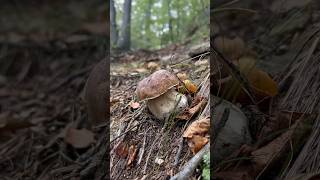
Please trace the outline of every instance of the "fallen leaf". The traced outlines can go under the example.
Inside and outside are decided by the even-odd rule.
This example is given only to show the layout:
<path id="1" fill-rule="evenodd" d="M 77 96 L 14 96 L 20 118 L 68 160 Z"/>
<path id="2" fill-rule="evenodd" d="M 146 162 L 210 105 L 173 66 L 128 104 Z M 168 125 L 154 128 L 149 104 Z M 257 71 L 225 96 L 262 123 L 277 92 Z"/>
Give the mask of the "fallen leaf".
<path id="1" fill-rule="evenodd" d="M 188 139 L 188 145 L 190 148 L 193 154 L 195 154 L 200 150 L 201 150 L 203 146 L 205 146 L 208 142 L 209 141 L 207 137 L 205 137 L 198 135 L 193 135 L 191 139 Z"/>
<path id="2" fill-rule="evenodd" d="M 185 73 L 178 73 L 177 76 L 181 81 L 183 81 L 187 79 L 188 79 L 188 75 Z"/>
<path id="3" fill-rule="evenodd" d="M 184 138 L 192 138 L 193 135 L 202 135 L 204 136 L 208 131 L 210 127 L 210 118 L 204 118 L 195 121 L 191 123 L 185 131 L 183 135 Z"/>
<path id="4" fill-rule="evenodd" d="M 187 139 L 188 145 L 191 149 L 194 155 L 195 154 L 209 141 L 207 137 L 208 132 L 210 128 L 210 118 L 204 118 L 195 121 L 188 126 L 183 135 L 183 137 Z"/>
<path id="5" fill-rule="evenodd" d="M 127 157 L 129 150 L 129 149 L 128 145 L 124 142 L 119 142 L 116 146 L 114 151 L 119 157 L 124 159 L 125 158 Z"/>
<path id="6" fill-rule="evenodd" d="M 278 93 L 278 86 L 276 82 L 265 72 L 261 70 L 256 67 L 256 59 L 251 56 L 244 56 L 246 57 L 241 57 L 236 65 L 238 66 L 240 71 L 245 77 L 248 81 L 250 87 L 252 87 L 253 93 L 252 95 L 256 97 L 256 99 L 262 107 L 264 105 L 260 103 L 270 97 L 275 97 Z M 251 103 L 250 97 L 248 95 L 243 89 L 243 86 L 237 78 L 231 77 L 232 78 L 227 78 L 221 82 L 222 94 L 225 99 L 234 102 L 234 101 L 239 102 L 242 104 L 246 104 L 249 102 Z"/>
<path id="7" fill-rule="evenodd" d="M 214 45 L 216 46 L 217 50 L 221 52 L 227 59 L 232 61 L 236 60 L 241 57 L 246 50 L 245 44 L 243 40 L 241 38 L 237 37 L 236 37 L 232 39 L 222 36 L 220 36 L 214 39 Z"/>
<path id="8" fill-rule="evenodd" d="M 311 133 L 313 126 L 314 121 L 312 121 L 313 118 L 303 118 L 298 120 L 288 129 L 283 133 L 261 148 L 256 150 L 251 153 L 252 157 L 253 157 L 251 161 L 256 165 L 255 169 L 258 171 L 263 169 L 267 166 L 271 164 L 279 163 L 279 167 L 288 165 L 287 163 L 283 164 L 283 162 L 288 162 L 289 159 L 291 159 L 291 155 L 287 154 L 290 147 L 294 150 L 297 149 L 301 149 L 308 139 Z M 292 151 L 292 156 L 294 157 L 298 155 L 300 151 Z"/>
<path id="9" fill-rule="evenodd" d="M 137 102 L 132 102 L 134 101 L 130 102 L 129 106 L 130 104 L 130 108 L 131 107 L 134 109 L 136 109 L 140 107 L 140 104 Z"/>
<path id="10" fill-rule="evenodd" d="M 69 128 L 66 132 L 64 140 L 69 144 L 73 146 L 75 148 L 86 148 L 95 142 L 94 137 L 94 133 L 86 129 L 81 129 Z"/>
<path id="11" fill-rule="evenodd" d="M 154 62 L 149 62 L 147 65 L 147 69 L 148 69 L 152 71 L 159 70 L 160 69 L 160 65 Z"/>
<path id="12" fill-rule="evenodd" d="M 127 166 L 130 166 L 132 164 L 136 157 L 137 151 L 137 149 L 135 145 L 131 145 L 129 148 L 128 154 L 129 156 L 128 163 L 127 161 Z"/>
<path id="13" fill-rule="evenodd" d="M 191 82 L 191 81 L 187 79 L 188 80 L 185 80 L 183 81 L 185 85 L 185 86 L 191 94 L 192 94 L 196 93 L 198 89 L 196 85 Z"/>

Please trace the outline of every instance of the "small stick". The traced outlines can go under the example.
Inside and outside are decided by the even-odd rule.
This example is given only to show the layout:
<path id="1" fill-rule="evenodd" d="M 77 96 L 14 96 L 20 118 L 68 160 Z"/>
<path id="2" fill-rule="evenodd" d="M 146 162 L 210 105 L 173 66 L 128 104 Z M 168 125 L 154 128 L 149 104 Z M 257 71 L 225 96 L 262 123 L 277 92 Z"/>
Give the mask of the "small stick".
<path id="1" fill-rule="evenodd" d="M 187 162 L 187 163 L 179 173 L 169 179 L 172 180 L 176 180 L 187 179 L 191 176 L 195 169 L 201 161 L 204 155 L 208 152 L 209 152 L 210 147 L 210 143 L 207 143 L 196 155 L 192 157 L 192 159 Z"/>
<path id="2" fill-rule="evenodd" d="M 178 165 L 180 157 L 183 147 L 184 141 L 183 137 L 182 136 L 179 142 L 179 147 L 176 155 L 175 158 L 174 166 L 176 167 Z"/>
<path id="3" fill-rule="evenodd" d="M 143 155 L 144 155 L 146 142 L 147 133 L 149 130 L 149 128 L 146 132 L 145 130 L 143 144 L 141 149 L 140 150 L 140 154 L 139 152 L 140 156 L 137 164 L 139 165 L 141 163 Z"/>
<path id="4" fill-rule="evenodd" d="M 154 141 L 150 149 L 148 156 L 147 156 L 145 165 L 143 170 L 143 174 L 146 174 L 147 166 L 152 152 L 156 142 L 157 142 L 160 137 L 160 135 L 158 135 L 158 136 Z"/>

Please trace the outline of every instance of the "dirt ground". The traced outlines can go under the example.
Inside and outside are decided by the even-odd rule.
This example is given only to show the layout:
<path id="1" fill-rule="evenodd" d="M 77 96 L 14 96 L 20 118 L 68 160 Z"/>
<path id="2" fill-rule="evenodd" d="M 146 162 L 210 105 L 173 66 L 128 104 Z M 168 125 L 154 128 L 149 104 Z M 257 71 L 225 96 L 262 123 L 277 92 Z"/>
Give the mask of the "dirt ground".
<path id="1" fill-rule="evenodd" d="M 130 105 L 131 102 L 138 102 L 135 92 L 138 82 L 158 69 L 170 69 L 174 72 L 187 74 L 192 81 L 198 86 L 204 81 L 209 72 L 209 65 L 208 56 L 192 58 L 188 55 L 191 44 L 182 45 L 180 44 L 175 44 L 159 50 L 150 52 L 148 51 L 137 51 L 130 54 L 115 54 L 113 58 L 119 58 L 111 64 L 111 76 L 110 87 L 111 97 L 110 101 L 111 105 L 111 137 L 112 141 L 111 150 L 111 179 L 133 179 L 137 178 L 158 179 L 165 179 L 174 175 L 177 171 L 192 155 L 186 144 L 183 145 L 179 163 L 175 165 L 175 158 L 181 143 L 182 134 L 186 126 L 186 122 L 177 122 L 170 126 L 152 116 L 146 107 L 145 102 L 141 102 L 140 106 L 134 110 Z M 139 152 L 133 165 L 127 166 L 127 159 L 120 158 L 117 148 L 119 144 L 123 144 L 128 147 L 131 146 L 135 147 Z M 164 163 L 160 165 L 154 162 L 158 159 L 162 159 Z M 201 43 L 205 42 L 209 43 L 208 40 L 202 40 Z"/>

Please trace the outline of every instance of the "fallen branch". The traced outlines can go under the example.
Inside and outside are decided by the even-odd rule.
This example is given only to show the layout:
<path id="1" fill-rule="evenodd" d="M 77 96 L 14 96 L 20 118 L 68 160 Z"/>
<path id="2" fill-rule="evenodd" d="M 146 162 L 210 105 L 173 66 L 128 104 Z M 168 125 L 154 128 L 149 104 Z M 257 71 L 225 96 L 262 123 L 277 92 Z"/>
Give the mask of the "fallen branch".
<path id="1" fill-rule="evenodd" d="M 170 178 L 170 180 L 174 180 L 187 179 L 191 176 L 195 169 L 201 161 L 204 155 L 208 152 L 209 152 L 210 148 L 210 143 L 207 143 L 192 159 L 187 162 L 187 163 L 179 173 L 174 176 Z"/>

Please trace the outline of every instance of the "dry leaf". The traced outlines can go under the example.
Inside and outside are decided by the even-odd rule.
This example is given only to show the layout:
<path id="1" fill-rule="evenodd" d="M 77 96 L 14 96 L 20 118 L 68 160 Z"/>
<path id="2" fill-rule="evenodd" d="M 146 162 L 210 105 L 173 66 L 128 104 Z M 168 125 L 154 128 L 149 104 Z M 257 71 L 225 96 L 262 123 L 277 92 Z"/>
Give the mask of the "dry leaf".
<path id="1" fill-rule="evenodd" d="M 305 114 L 301 112 L 287 111 L 277 111 L 272 114 L 271 115 L 269 120 L 267 124 L 262 128 L 258 137 L 258 138 L 262 138 L 265 137 L 274 132 L 278 132 L 284 129 L 288 128 L 293 124 L 299 119 L 303 117 L 304 118 L 310 116 L 310 114 Z"/>
<path id="2" fill-rule="evenodd" d="M 130 102 L 129 106 L 130 104 L 130 108 L 131 107 L 134 109 L 136 109 L 140 107 L 140 104 L 137 102 L 132 102 L 134 101 Z"/>
<path id="3" fill-rule="evenodd" d="M 210 118 L 204 118 L 195 121 L 191 123 L 185 131 L 183 135 L 184 138 L 191 138 L 195 135 L 200 135 L 205 136 L 206 132 L 207 134 L 210 128 Z"/>
<path id="4" fill-rule="evenodd" d="M 208 139 L 209 138 L 205 137 L 209 130 L 210 126 L 210 118 L 205 118 L 193 122 L 186 130 L 183 135 L 184 138 L 187 138 L 188 144 L 194 154 L 200 150 L 208 141 Z"/>
<path id="5" fill-rule="evenodd" d="M 64 140 L 69 144 L 73 146 L 75 148 L 86 148 L 95 142 L 94 137 L 94 133 L 86 129 L 82 129 L 68 128 L 68 130 L 66 132 Z"/>
<path id="6" fill-rule="evenodd" d="M 188 75 L 185 73 L 178 73 L 177 76 L 181 81 L 183 81 L 187 79 L 188 79 Z"/>
<path id="7" fill-rule="evenodd" d="M 246 50 L 245 44 L 243 40 L 241 38 L 237 37 L 233 38 L 235 39 L 230 39 L 226 37 L 222 36 L 220 36 L 216 38 L 215 37 L 214 44 L 219 52 L 220 51 L 227 59 L 232 61 L 236 60 L 241 57 Z"/>
<path id="8" fill-rule="evenodd" d="M 198 89 L 196 85 L 194 84 L 189 80 L 185 80 L 183 81 L 185 85 L 185 86 L 191 94 L 192 94 L 196 93 Z"/>
<path id="9" fill-rule="evenodd" d="M 255 96 L 257 101 L 260 102 L 262 108 L 261 100 L 267 100 L 267 97 L 273 97 L 278 94 L 278 86 L 276 82 L 265 72 L 261 70 L 256 67 L 256 59 L 251 56 L 247 56 L 240 58 L 236 64 L 239 68 L 240 72 L 248 79 L 249 84 L 252 88 L 253 92 L 253 96 Z M 232 77 L 230 78 L 226 78 L 226 80 L 221 81 L 221 86 L 223 93 L 223 97 L 228 100 L 234 102 L 234 100 L 243 104 L 251 103 L 249 96 L 245 92 L 240 82 L 236 78 Z"/>
<path id="10" fill-rule="evenodd" d="M 193 153 L 194 154 L 195 154 L 200 150 L 201 150 L 203 146 L 205 146 L 208 142 L 209 141 L 207 137 L 205 137 L 198 135 L 193 135 L 191 139 L 188 139 L 188 145 Z"/>
<path id="11" fill-rule="evenodd" d="M 288 142 L 292 135 L 293 131 L 293 129 L 289 129 L 289 130 L 281 135 L 265 146 L 257 150 L 252 152 L 253 160 L 258 167 L 261 168 L 265 167 L 271 161 L 278 158 L 280 156 L 280 152 L 283 151 Z"/>
<path id="12" fill-rule="evenodd" d="M 255 59 L 249 57 L 246 57 L 239 59 L 239 67 L 241 72 L 244 73 L 250 84 L 254 89 L 254 90 L 257 95 L 258 96 L 262 96 L 262 98 L 269 96 L 273 97 L 273 96 L 277 95 L 278 91 L 278 87 L 276 82 L 265 72 L 256 68 L 255 63 Z"/>
<path id="13" fill-rule="evenodd" d="M 127 164 L 127 166 L 130 166 L 132 164 L 136 157 L 137 151 L 137 149 L 135 145 L 131 145 L 129 148 L 129 153 L 128 151 L 129 158 Z"/>
<path id="14" fill-rule="evenodd" d="M 125 158 L 127 157 L 129 150 L 128 146 L 127 144 L 123 142 L 119 142 L 116 146 L 114 152 L 115 150 L 115 152 L 119 157 L 124 159 Z"/>
<path id="15" fill-rule="evenodd" d="M 152 71 L 159 70 L 160 69 L 160 65 L 154 62 L 149 62 L 147 65 L 147 69 L 148 69 Z"/>

